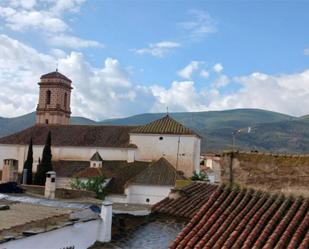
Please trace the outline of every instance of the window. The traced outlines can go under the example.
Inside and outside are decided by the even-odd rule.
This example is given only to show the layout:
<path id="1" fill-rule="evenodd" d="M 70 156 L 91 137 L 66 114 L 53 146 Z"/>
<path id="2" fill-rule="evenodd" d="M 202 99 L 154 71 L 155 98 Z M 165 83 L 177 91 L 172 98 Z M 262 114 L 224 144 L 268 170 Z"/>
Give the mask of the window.
<path id="1" fill-rule="evenodd" d="M 159 137 L 159 140 L 163 140 L 163 137 Z"/>
<path id="2" fill-rule="evenodd" d="M 45 121 L 45 124 L 48 124 L 49 122 L 49 120 L 47 118 Z"/>
<path id="3" fill-rule="evenodd" d="M 66 110 L 67 106 L 67 93 L 65 93 L 64 96 L 64 107 Z"/>
<path id="4" fill-rule="evenodd" d="M 46 93 L 46 104 L 49 105 L 51 101 L 51 92 L 49 89 Z"/>

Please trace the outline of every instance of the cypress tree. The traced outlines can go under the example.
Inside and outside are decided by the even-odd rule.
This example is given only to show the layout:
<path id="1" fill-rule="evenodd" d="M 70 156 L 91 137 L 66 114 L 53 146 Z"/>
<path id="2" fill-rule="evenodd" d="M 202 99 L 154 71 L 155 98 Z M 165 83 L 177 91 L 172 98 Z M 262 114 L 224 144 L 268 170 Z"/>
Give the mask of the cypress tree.
<path id="1" fill-rule="evenodd" d="M 38 185 L 45 185 L 46 177 L 46 173 L 53 170 L 52 165 L 51 143 L 51 132 L 49 132 L 47 137 L 45 145 L 43 150 L 42 159 L 40 163 L 38 165 L 37 171 L 35 177 L 35 184 Z"/>
<path id="2" fill-rule="evenodd" d="M 27 177 L 26 184 L 32 184 L 32 174 L 33 158 L 33 144 L 32 139 L 31 137 L 29 145 L 28 150 L 27 158 L 24 164 L 24 169 L 27 169 Z"/>

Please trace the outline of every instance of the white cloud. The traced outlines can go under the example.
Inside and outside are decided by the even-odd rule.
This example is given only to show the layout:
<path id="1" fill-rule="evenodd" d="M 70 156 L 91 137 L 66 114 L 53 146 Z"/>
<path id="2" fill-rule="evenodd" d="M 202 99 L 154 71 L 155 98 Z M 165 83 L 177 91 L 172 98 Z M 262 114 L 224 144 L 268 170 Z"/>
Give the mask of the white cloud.
<path id="1" fill-rule="evenodd" d="M 68 28 L 67 24 L 60 18 L 53 13 L 48 11 L 27 10 L 8 7 L 4 7 L 0 5 L 0 16 L 6 21 L 6 26 L 10 28 L 15 31 L 25 31 L 31 28 L 37 30 L 42 30 L 49 33 L 54 33 L 66 31 Z"/>
<path id="2" fill-rule="evenodd" d="M 59 64 L 59 70 L 73 80 L 72 107 L 73 115 L 79 115 L 96 119 L 108 118 L 152 111 L 165 111 L 167 105 L 171 111 L 198 111 L 217 110 L 237 108 L 261 108 L 296 115 L 306 115 L 309 111 L 304 107 L 309 106 L 309 69 L 295 74 L 271 75 L 258 72 L 230 79 L 227 75 L 219 74 L 213 83 L 202 89 L 198 89 L 194 81 L 173 81 L 168 87 L 157 84 L 139 85 L 132 81 L 128 67 L 122 66 L 116 58 L 106 58 L 101 67 L 95 67 L 88 62 L 81 52 L 75 52 L 67 53 L 59 49 L 52 49 L 49 54 L 42 53 L 20 42 L 5 35 L 0 35 L 0 83 L 1 87 L 0 98 L 0 116 L 17 116 L 35 110 L 38 97 L 38 87 L 37 82 L 42 74 L 55 70 L 57 60 Z M 184 71 L 182 76 L 189 78 L 197 71 L 201 62 L 193 61 L 188 69 Z M 230 88 L 229 85 L 237 83 L 236 87 Z"/>
<path id="3" fill-rule="evenodd" d="M 210 74 L 208 71 L 204 70 L 203 69 L 200 73 L 200 76 L 206 79 L 209 78 Z"/>
<path id="4" fill-rule="evenodd" d="M 304 49 L 304 54 L 305 56 L 309 56 L 309 48 L 305 48 L 307 49 Z"/>
<path id="5" fill-rule="evenodd" d="M 223 66 L 219 63 L 218 63 L 213 66 L 213 70 L 218 73 L 219 73 L 223 70 Z"/>
<path id="6" fill-rule="evenodd" d="M 206 107 L 202 103 L 204 102 L 200 98 L 200 94 L 196 90 L 194 86 L 194 81 L 185 81 L 177 82 L 179 81 L 174 81 L 169 89 L 167 89 L 161 86 L 155 85 L 151 87 L 152 94 L 156 99 L 151 111 L 158 112 L 162 112 L 168 107 L 170 111 L 195 111 L 202 110 Z"/>
<path id="7" fill-rule="evenodd" d="M 213 85 L 215 88 L 219 88 L 226 87 L 230 82 L 230 80 L 228 76 L 224 75 L 220 75 L 215 81 Z"/>
<path id="8" fill-rule="evenodd" d="M 61 47 L 71 48 L 75 49 L 93 47 L 104 47 L 104 45 L 96 41 L 92 40 L 81 39 L 81 38 L 73 36 L 67 35 L 61 34 L 63 35 L 52 36 L 48 38 L 48 41 L 51 45 Z"/>
<path id="9" fill-rule="evenodd" d="M 181 46 L 181 44 L 176 42 L 170 41 L 160 41 L 162 42 L 155 43 L 151 43 L 147 48 L 135 49 L 131 50 L 133 51 L 137 54 L 143 55 L 144 54 L 149 54 L 156 57 L 162 57 L 173 49 L 177 48 Z"/>
<path id="10" fill-rule="evenodd" d="M 37 83 L 40 75 L 51 70 L 50 65 L 55 66 L 55 61 L 52 56 L 40 53 L 33 49 L 5 35 L 0 35 L 0 83 L 1 87 L 0 100 L 0 114 L 10 116 L 16 116 L 33 110 L 37 100 L 38 88 Z"/>
<path id="11" fill-rule="evenodd" d="M 206 12 L 201 10 L 195 10 L 190 10 L 188 15 L 192 16 L 192 19 L 188 21 L 182 22 L 178 24 L 186 33 L 186 35 L 189 39 L 198 40 L 202 38 L 206 35 L 210 33 L 216 32 L 216 23 L 212 17 Z"/>
<path id="12" fill-rule="evenodd" d="M 303 115 L 308 114 L 308 110 L 302 107 L 309 105 L 309 69 L 303 72 L 289 75 L 284 75 L 274 76 L 261 73 L 254 73 L 250 75 L 235 78 L 235 81 L 241 85 L 240 89 L 232 93 L 225 95 L 219 95 L 208 105 L 209 109 L 215 109 L 220 110 L 220 109 L 243 108 L 259 108 L 295 115 Z"/>
<path id="13" fill-rule="evenodd" d="M 31 9 L 37 4 L 37 0 L 11 0 L 10 2 L 9 0 L 9 5 L 16 8 L 16 7 L 20 7 L 26 9 Z"/>
<path id="14" fill-rule="evenodd" d="M 55 33 L 67 31 L 70 29 L 63 18 L 64 13 L 73 12 L 78 12 L 82 3 L 85 1 L 83 0 L 53 0 L 49 1 L 41 0 L 2 0 L 0 3 L 0 16 L 5 22 L 6 26 L 15 31 L 25 31 L 31 29 L 42 31 L 46 33 Z"/>
<path id="15" fill-rule="evenodd" d="M 56 0 L 54 5 L 51 7 L 51 11 L 52 11 L 55 13 L 60 13 L 68 11 L 71 12 L 77 12 L 80 10 L 80 6 L 86 1 L 84 0 Z"/>
<path id="16" fill-rule="evenodd" d="M 183 78 L 186 79 L 191 79 L 193 73 L 198 70 L 200 65 L 203 62 L 197 61 L 191 61 L 188 65 L 179 71 L 178 70 L 178 75 Z"/>
<path id="17" fill-rule="evenodd" d="M 179 82 L 173 82 L 170 87 L 155 86 L 151 88 L 152 92 L 155 97 L 155 102 L 152 109 L 154 111 L 162 111 L 167 105 L 173 111 L 200 111 L 221 110 L 239 108 L 259 108 L 288 114 L 298 116 L 308 114 L 308 110 L 302 107 L 309 106 L 309 69 L 302 72 L 293 74 L 274 76 L 261 73 L 252 73 L 251 75 L 236 77 L 233 81 L 239 85 L 238 89 L 225 93 L 220 90 L 232 82 L 227 76 L 222 75 L 211 85 L 201 90 L 197 89 L 193 81 Z"/>
<path id="18" fill-rule="evenodd" d="M 75 13 L 79 11 L 80 7 L 85 0 L 52 0 L 48 1 L 38 0 L 28 0 L 30 1 L 19 0 L 5 1 L 5 0 L 0 3 L 0 19 L 2 18 L 6 26 L 7 27 L 15 31 L 21 32 L 25 32 L 29 30 L 40 32 L 41 36 L 46 39 L 48 44 L 53 46 L 77 49 L 92 47 L 103 47 L 103 44 L 93 40 L 82 39 L 67 33 L 73 32 L 69 27 L 64 18 L 64 14 L 71 12 Z"/>
<path id="19" fill-rule="evenodd" d="M 129 72 L 121 66 L 118 60 L 111 58 L 105 59 L 103 66 L 98 68 L 91 65 L 80 52 L 72 52 L 67 54 L 61 50 L 52 50 L 50 55 L 40 53 L 36 50 L 16 40 L 4 35 L 0 35 L 0 83 L 1 87 L 0 100 L 0 116 L 17 116 L 35 110 L 38 98 L 38 92 L 39 88 L 37 84 L 41 75 L 55 70 L 57 60 L 59 64 L 59 71 L 72 79 L 74 89 L 72 93 L 72 110 L 74 115 L 79 115 L 96 119 L 102 119 L 133 114 L 138 109 L 142 112 L 147 112 L 150 108 L 150 102 L 146 103 L 153 98 L 148 96 L 150 91 L 145 88 L 134 85 L 131 81 Z"/>

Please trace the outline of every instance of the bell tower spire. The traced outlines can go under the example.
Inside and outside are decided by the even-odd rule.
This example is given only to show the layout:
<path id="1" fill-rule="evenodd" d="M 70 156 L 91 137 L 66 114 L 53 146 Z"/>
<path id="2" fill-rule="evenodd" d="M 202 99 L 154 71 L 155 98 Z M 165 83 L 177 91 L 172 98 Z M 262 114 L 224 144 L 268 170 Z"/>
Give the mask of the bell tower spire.
<path id="1" fill-rule="evenodd" d="M 56 71 L 46 74 L 41 76 L 39 84 L 40 88 L 39 100 L 36 111 L 36 124 L 53 124 L 68 125 L 69 123 L 71 112 L 70 105 L 71 91 L 73 88 L 71 87 L 72 81 L 68 78 L 62 74 L 58 72 L 58 65 Z"/>

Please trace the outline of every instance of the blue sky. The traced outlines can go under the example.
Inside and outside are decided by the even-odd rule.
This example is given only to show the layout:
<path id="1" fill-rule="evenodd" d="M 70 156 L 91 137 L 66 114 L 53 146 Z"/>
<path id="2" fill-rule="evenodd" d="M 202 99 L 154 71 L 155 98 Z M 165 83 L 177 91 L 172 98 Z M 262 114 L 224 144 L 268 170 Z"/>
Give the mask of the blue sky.
<path id="1" fill-rule="evenodd" d="M 309 1 L 149 1 L 43 0 L 1 0 L 0 5 L 0 87 L 1 116 L 13 116 L 35 110 L 38 90 L 36 84 L 41 74 L 54 70 L 58 62 L 60 71 L 72 78 L 74 86 L 72 105 L 73 114 L 98 119 L 126 116 L 146 112 L 164 112 L 167 106 L 172 111 L 202 111 L 238 108 L 262 108 L 298 116 L 308 114 L 307 110 L 302 107 L 309 104 Z M 17 100 L 12 88 L 23 95 Z"/>

